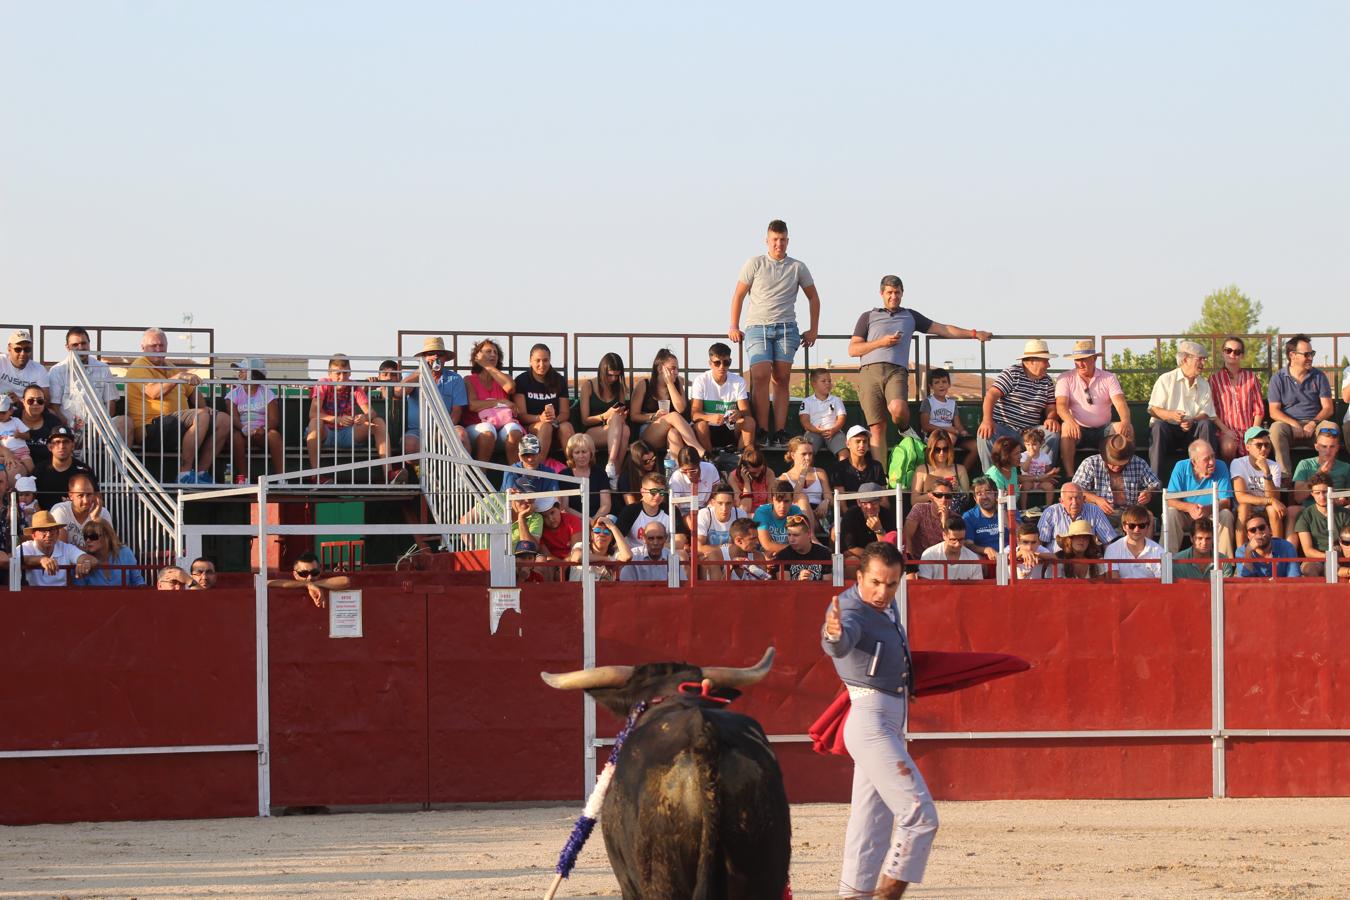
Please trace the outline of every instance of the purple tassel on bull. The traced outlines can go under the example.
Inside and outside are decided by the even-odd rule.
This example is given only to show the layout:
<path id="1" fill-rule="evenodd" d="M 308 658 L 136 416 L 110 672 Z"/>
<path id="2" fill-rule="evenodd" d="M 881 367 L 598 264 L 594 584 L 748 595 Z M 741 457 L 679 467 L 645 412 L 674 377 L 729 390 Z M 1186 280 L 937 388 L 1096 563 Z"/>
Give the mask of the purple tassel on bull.
<path id="1" fill-rule="evenodd" d="M 590 836 L 596 823 L 623 744 L 634 725 L 647 707 L 647 701 L 637 703 L 630 712 L 623 728 L 616 737 L 609 757 L 585 806 L 560 854 L 554 881 L 545 896 L 545 900 L 552 900 L 563 879 L 567 878 L 574 867 L 579 854 Z"/>

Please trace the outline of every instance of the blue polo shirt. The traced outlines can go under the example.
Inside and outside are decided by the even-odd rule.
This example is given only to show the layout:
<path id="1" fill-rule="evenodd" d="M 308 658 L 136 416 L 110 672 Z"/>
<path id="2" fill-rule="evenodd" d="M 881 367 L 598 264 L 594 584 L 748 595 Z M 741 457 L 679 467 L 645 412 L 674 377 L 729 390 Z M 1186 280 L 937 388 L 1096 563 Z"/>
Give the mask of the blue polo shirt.
<path id="1" fill-rule="evenodd" d="M 452 412 L 456 406 L 467 407 L 468 403 L 466 384 L 458 373 L 447 367 L 443 367 L 436 385 L 448 412 Z M 420 407 L 417 395 L 417 389 L 411 389 L 407 395 L 407 430 L 420 431 Z"/>
<path id="2" fill-rule="evenodd" d="M 1167 488 L 1168 492 L 1177 492 L 1203 489 L 1207 490 L 1214 484 L 1218 484 L 1218 496 L 1220 500 L 1226 499 L 1235 500 L 1230 475 L 1226 462 L 1216 459 L 1214 472 L 1208 477 L 1202 480 L 1197 479 L 1189 457 L 1177 462 L 1171 474 Z M 1204 502 L 1204 497 L 1185 498 L 1187 502 Z"/>
<path id="3" fill-rule="evenodd" d="M 1268 392 L 1268 401 L 1281 403 L 1281 411 L 1292 418 L 1304 421 L 1316 419 L 1321 411 L 1321 399 L 1332 397 L 1329 379 L 1320 369 L 1311 368 L 1301 384 L 1294 378 L 1287 367 L 1275 373 L 1270 380 Z"/>

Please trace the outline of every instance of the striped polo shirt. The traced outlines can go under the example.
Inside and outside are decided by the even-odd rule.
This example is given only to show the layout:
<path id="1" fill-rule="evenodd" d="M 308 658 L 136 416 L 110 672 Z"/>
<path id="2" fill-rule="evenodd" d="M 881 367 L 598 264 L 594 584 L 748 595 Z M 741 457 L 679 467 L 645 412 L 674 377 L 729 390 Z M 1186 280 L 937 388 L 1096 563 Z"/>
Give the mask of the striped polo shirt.
<path id="1" fill-rule="evenodd" d="M 870 309 L 862 315 L 856 323 L 853 335 L 869 342 L 876 341 L 889 334 L 899 333 L 902 339 L 893 347 L 882 347 L 861 356 L 861 365 L 886 362 L 909 369 L 909 356 L 912 336 L 916 331 L 928 334 L 933 324 L 932 320 L 917 311 L 902 307 L 894 311 L 883 308 Z"/>
<path id="2" fill-rule="evenodd" d="M 1047 406 L 1053 407 L 1055 399 L 1055 382 L 1048 374 L 1035 381 L 1027 373 L 1020 360 L 1002 371 L 993 384 L 1003 395 L 994 403 L 993 414 L 995 423 L 1021 430 L 1040 426 L 1045 422 Z"/>

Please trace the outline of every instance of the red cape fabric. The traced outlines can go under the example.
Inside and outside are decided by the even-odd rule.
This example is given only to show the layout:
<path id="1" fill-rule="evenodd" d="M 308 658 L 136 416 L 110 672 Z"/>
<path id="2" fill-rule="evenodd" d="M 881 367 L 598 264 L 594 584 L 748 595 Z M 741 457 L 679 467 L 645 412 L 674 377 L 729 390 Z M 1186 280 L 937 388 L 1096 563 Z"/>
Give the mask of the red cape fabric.
<path id="1" fill-rule="evenodd" d="M 926 651 L 914 651 L 912 655 L 915 683 L 913 697 L 956 691 L 986 681 L 1027 670 L 1031 667 L 1029 662 L 1017 656 L 995 653 Z M 832 702 L 808 730 L 815 752 L 823 754 L 848 755 L 843 736 L 843 730 L 851 703 L 846 688 Z"/>

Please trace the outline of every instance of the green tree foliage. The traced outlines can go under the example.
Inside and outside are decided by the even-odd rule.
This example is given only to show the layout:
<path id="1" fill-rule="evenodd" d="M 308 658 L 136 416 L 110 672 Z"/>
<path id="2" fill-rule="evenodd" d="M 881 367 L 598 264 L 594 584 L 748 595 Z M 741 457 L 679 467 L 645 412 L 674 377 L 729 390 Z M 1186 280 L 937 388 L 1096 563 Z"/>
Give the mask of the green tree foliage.
<path id="1" fill-rule="evenodd" d="M 1187 335 L 1248 335 L 1262 333 L 1259 323 L 1263 310 L 1262 304 L 1245 295 L 1234 283 L 1206 295 L 1202 302 L 1200 319 L 1192 323 L 1186 331 Z"/>
<path id="2" fill-rule="evenodd" d="M 1138 354 L 1127 348 L 1120 352 L 1112 354 L 1108 369 L 1117 376 L 1127 400 L 1143 402 L 1147 400 L 1158 375 L 1176 366 L 1177 339 L 1164 342 L 1157 348 L 1146 353 Z"/>
<path id="3" fill-rule="evenodd" d="M 838 397 L 847 402 L 858 400 L 857 387 L 845 377 L 837 374 L 833 376 L 833 386 L 830 394 Z M 793 381 L 791 387 L 791 396 L 796 397 L 805 397 L 811 392 L 808 381 L 804 376 Z"/>

